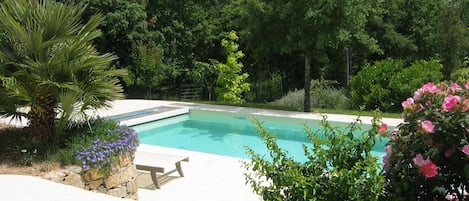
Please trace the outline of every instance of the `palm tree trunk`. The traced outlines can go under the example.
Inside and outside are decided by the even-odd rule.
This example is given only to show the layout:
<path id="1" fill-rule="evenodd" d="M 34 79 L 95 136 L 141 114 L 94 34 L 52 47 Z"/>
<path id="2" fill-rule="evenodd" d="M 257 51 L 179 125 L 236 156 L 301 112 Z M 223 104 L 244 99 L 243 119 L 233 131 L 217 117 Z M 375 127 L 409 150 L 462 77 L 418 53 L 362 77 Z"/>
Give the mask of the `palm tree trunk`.
<path id="1" fill-rule="evenodd" d="M 34 144 L 43 143 L 50 143 L 55 144 L 57 139 L 56 134 L 55 136 L 56 118 L 57 112 L 54 110 L 57 106 L 57 102 L 55 98 L 52 94 L 49 94 L 44 96 L 36 96 L 36 103 L 31 106 L 31 109 L 28 113 L 28 123 L 30 135 L 30 142 Z"/>

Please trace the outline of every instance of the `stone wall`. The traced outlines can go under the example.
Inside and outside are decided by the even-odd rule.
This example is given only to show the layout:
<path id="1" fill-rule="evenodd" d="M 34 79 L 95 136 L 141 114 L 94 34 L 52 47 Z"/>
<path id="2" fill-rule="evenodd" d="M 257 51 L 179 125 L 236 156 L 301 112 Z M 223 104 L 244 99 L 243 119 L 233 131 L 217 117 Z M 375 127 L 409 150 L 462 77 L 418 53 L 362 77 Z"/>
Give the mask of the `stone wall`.
<path id="1" fill-rule="evenodd" d="M 134 200 L 138 200 L 138 185 L 136 179 L 137 176 L 136 167 L 133 161 L 134 156 L 133 153 L 127 153 L 119 157 L 117 164 L 118 164 L 107 177 L 102 171 L 95 169 L 91 169 L 85 172 L 80 166 L 69 166 L 63 169 L 50 172 L 43 177 L 43 178 L 56 182 L 74 186 L 95 192 L 103 193 L 122 198 L 129 198 Z"/>

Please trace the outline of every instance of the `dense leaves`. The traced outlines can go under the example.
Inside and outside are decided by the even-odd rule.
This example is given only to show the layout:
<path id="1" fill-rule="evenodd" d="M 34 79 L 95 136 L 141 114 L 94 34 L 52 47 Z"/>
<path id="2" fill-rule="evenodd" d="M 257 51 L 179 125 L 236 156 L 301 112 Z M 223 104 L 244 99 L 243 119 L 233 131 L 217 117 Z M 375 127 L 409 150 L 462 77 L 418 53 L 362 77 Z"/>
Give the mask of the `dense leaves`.
<path id="1" fill-rule="evenodd" d="M 404 110 L 403 117 L 403 122 L 391 133 L 389 142 L 386 148 L 387 154 L 384 159 L 386 175 L 388 182 L 385 189 L 386 195 L 389 200 L 462 200 L 469 187 L 469 141 L 468 137 L 469 127 L 469 118 L 468 114 L 469 106 L 468 94 L 469 88 L 469 81 L 463 87 L 455 83 L 444 82 L 439 84 L 428 83 L 415 91 L 414 95 L 401 103 Z"/>
<path id="2" fill-rule="evenodd" d="M 378 133 L 378 119 L 373 119 L 373 125 L 370 130 L 360 131 L 360 122 L 353 122 L 346 129 L 334 127 L 325 118 L 322 122 L 322 128 L 315 131 L 306 128 L 306 134 L 312 145 L 305 145 L 304 150 L 308 160 L 303 163 L 295 161 L 291 156 L 276 143 L 277 138 L 266 131 L 258 121 L 254 121 L 262 138 L 270 152 L 268 156 L 261 155 L 248 148 L 248 154 L 252 156 L 252 161 L 246 161 L 243 166 L 247 169 L 246 182 L 251 185 L 254 191 L 267 201 L 276 200 L 289 200 L 293 201 L 310 200 L 377 200 L 383 194 L 384 178 L 379 172 L 378 158 L 371 155 L 371 150 L 380 137 Z"/>
<path id="3" fill-rule="evenodd" d="M 245 81 L 249 74 L 242 72 L 243 64 L 239 61 L 244 55 L 242 51 L 238 50 L 238 46 L 237 42 L 238 38 L 235 31 L 233 31 L 228 33 L 226 37 L 221 42 L 223 47 L 225 47 L 227 54 L 226 63 L 218 63 L 215 65 L 219 72 L 217 83 L 218 87 L 215 89 L 217 94 L 217 100 L 224 102 L 234 103 L 238 103 L 242 102 L 242 96 L 244 92 L 249 91 L 250 85 L 247 83 Z"/>
<path id="4" fill-rule="evenodd" d="M 30 137 L 32 142 L 54 144 L 58 142 L 64 128 L 80 115 L 84 116 L 86 110 L 99 108 L 107 106 L 107 101 L 122 97 L 122 89 L 116 77 L 123 75 L 124 71 L 110 69 L 109 65 L 116 58 L 112 54 L 99 54 L 92 44 L 93 40 L 100 36 L 101 32 L 96 29 L 103 18 L 99 15 L 93 15 L 83 24 L 80 18 L 85 9 L 83 5 L 72 6 L 49 1 L 42 1 L 38 2 L 25 0 L 8 0 L 1 3 L 0 18 L 0 24 L 3 30 L 0 42 L 0 79 L 2 80 L 0 100 L 1 99 L 0 111 L 3 115 L 27 118 L 30 129 Z M 30 110 L 16 110 L 22 107 L 28 107 Z"/>
<path id="5" fill-rule="evenodd" d="M 363 106 L 367 109 L 374 109 L 378 108 L 385 111 L 400 111 L 400 102 L 410 95 L 423 83 L 431 81 L 440 81 L 443 77 L 441 70 L 442 67 L 437 60 L 423 61 L 417 61 L 407 68 L 402 60 L 386 59 L 387 60 L 378 61 L 372 64 L 365 65 L 361 71 L 351 79 L 351 95 L 352 103 L 356 108 Z"/>
<path id="6" fill-rule="evenodd" d="M 134 73 L 139 61 L 132 56 L 136 51 L 135 44 L 161 48 L 162 54 L 160 66 L 165 70 L 157 89 L 167 89 L 175 92 L 184 84 L 194 84 L 205 88 L 205 99 L 213 100 L 213 81 L 218 73 L 213 70 L 213 60 L 221 61 L 224 57 L 223 48 L 219 42 L 227 32 L 234 30 L 238 32 L 240 37 L 239 44 L 246 56 L 241 60 L 245 66 L 245 72 L 251 75 L 247 80 L 253 87 L 245 99 L 251 101 L 272 101 L 292 89 L 303 88 L 309 84 L 310 78 L 336 80 L 344 87 L 348 87 L 349 74 L 356 75 L 365 64 L 389 58 L 401 60 L 406 64 L 437 57 L 441 62 L 443 75 L 448 79 L 453 71 L 464 67 L 463 60 L 469 53 L 469 18 L 467 14 L 469 2 L 465 0 L 454 1 L 432 0 L 406 0 L 386 1 L 382 0 L 326 1 L 299 1 L 227 0 L 175 1 L 165 0 L 161 1 L 85 0 L 88 5 L 84 12 L 83 20 L 88 20 L 91 15 L 98 12 L 106 16 L 100 28 L 104 35 L 95 41 L 100 52 L 115 52 L 119 58 L 114 64 L 122 68 L 127 68 Z M 149 79 L 142 80 L 138 75 L 128 85 L 149 85 Z M 273 90 L 280 93 L 271 97 L 264 90 Z M 210 80 L 205 80 L 201 73 L 209 76 Z M 203 72 L 209 69 L 214 72 Z"/>

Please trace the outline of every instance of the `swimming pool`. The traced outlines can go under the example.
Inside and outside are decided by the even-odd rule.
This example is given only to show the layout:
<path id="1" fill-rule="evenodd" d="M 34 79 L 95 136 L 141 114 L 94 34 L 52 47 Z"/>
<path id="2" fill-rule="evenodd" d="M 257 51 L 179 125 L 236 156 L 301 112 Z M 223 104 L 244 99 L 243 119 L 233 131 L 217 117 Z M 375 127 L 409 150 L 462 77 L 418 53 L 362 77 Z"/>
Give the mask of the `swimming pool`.
<path id="1" fill-rule="evenodd" d="M 300 119 L 276 117 L 257 115 L 252 115 L 237 113 L 200 110 L 190 110 L 189 114 L 182 115 L 174 117 L 138 125 L 132 127 L 139 133 L 140 143 L 174 148 L 215 154 L 246 159 L 250 158 L 246 153 L 245 146 L 249 146 L 257 153 L 264 154 L 268 153 L 264 143 L 257 132 L 252 120 L 254 116 L 262 122 L 265 129 L 271 133 L 275 133 L 278 137 L 278 144 L 297 160 L 302 161 L 306 160 L 302 146 L 304 144 L 309 145 L 304 128 L 305 124 L 313 130 L 322 128 L 319 121 Z M 384 150 L 384 142 L 378 142 L 373 149 L 373 154 L 377 156 L 385 155 Z M 345 127 L 348 123 L 329 122 L 335 126 Z"/>

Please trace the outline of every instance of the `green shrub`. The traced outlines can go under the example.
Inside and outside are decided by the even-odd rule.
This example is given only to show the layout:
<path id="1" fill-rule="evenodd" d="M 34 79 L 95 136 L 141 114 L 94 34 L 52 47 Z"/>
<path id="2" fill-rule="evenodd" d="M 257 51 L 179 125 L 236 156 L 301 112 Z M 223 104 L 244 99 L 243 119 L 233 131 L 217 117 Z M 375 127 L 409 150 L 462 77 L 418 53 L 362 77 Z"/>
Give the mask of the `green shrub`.
<path id="1" fill-rule="evenodd" d="M 454 71 L 451 75 L 451 80 L 460 84 L 465 84 L 466 81 L 469 80 L 469 68 L 464 68 Z"/>
<path id="2" fill-rule="evenodd" d="M 348 103 L 348 99 L 345 95 L 345 91 L 342 89 L 338 89 L 333 86 L 339 83 L 335 81 L 329 80 L 311 80 L 311 107 L 316 108 L 339 109 L 343 109 L 347 107 Z M 302 89 L 298 90 L 296 89 L 293 91 L 289 91 L 286 95 L 279 99 L 272 102 L 271 104 L 279 106 L 290 106 L 302 111 L 304 99 L 304 90 Z"/>
<path id="3" fill-rule="evenodd" d="M 311 147 L 304 146 L 305 154 L 309 160 L 304 163 L 297 162 L 284 150 L 277 145 L 275 136 L 268 133 L 257 120 L 254 121 L 269 151 L 269 157 L 255 153 L 251 148 L 247 148 L 248 154 L 252 157 L 251 161 L 244 162 L 246 182 L 251 185 L 254 191 L 267 201 L 274 200 L 294 201 L 311 200 L 377 200 L 382 195 L 385 182 L 384 177 L 380 172 L 381 167 L 377 161 L 377 157 L 372 156 L 371 151 L 374 144 L 381 137 L 378 133 L 378 119 L 374 118 L 371 130 L 362 132 L 358 137 L 356 133 L 360 128 L 358 121 L 350 124 L 345 130 L 333 127 L 324 119 L 322 123 L 323 129 L 314 132 L 306 128 L 308 139 L 313 143 Z"/>
<path id="4" fill-rule="evenodd" d="M 278 73 L 273 73 L 268 76 L 264 77 L 265 76 L 258 76 L 258 80 L 255 81 L 251 83 L 251 90 L 247 92 L 246 93 L 246 101 L 249 102 L 271 102 L 278 99 L 282 97 L 283 93 L 282 84 L 282 76 Z"/>
<path id="5" fill-rule="evenodd" d="M 328 80 L 311 80 L 311 106 L 314 108 L 340 109 L 345 109 L 348 104 L 348 98 L 346 97 L 344 89 L 339 88 L 339 89 L 335 88 L 334 85 L 338 85 L 338 81 Z"/>
<path id="6" fill-rule="evenodd" d="M 304 97 L 304 89 L 296 89 L 292 91 L 289 91 L 286 95 L 281 98 L 270 103 L 270 104 L 278 106 L 288 106 L 300 111 L 303 107 Z"/>
<path id="7" fill-rule="evenodd" d="M 469 81 L 462 87 L 454 83 L 443 82 L 439 84 L 427 83 L 417 90 L 413 96 L 402 103 L 403 111 L 403 122 L 391 133 L 389 142 L 386 148 L 387 154 L 384 158 L 384 165 L 386 173 L 387 184 L 385 190 L 388 200 L 467 200 L 466 194 L 469 190 L 469 112 Z"/>
<path id="8" fill-rule="evenodd" d="M 64 141 L 64 147 L 53 154 L 49 159 L 60 162 L 63 164 L 73 164 L 81 166 L 86 170 L 92 168 L 104 168 L 108 171 L 116 157 L 128 151 L 134 151 L 138 145 L 138 141 L 137 134 L 131 128 L 124 126 L 120 126 L 115 120 L 93 119 L 88 122 L 84 122 L 66 130 L 67 137 Z"/>
<path id="9" fill-rule="evenodd" d="M 353 107 L 365 106 L 365 108 L 370 110 L 378 108 L 383 111 L 392 112 L 400 111 L 401 109 L 399 104 L 409 96 L 423 83 L 433 81 L 440 81 L 443 77 L 441 70 L 442 66 L 439 61 L 434 59 L 429 61 L 417 61 L 407 68 L 405 66 L 402 60 L 387 59 L 386 60 L 378 61 L 372 64 L 365 65 L 359 73 L 351 78 L 351 99 Z"/>

